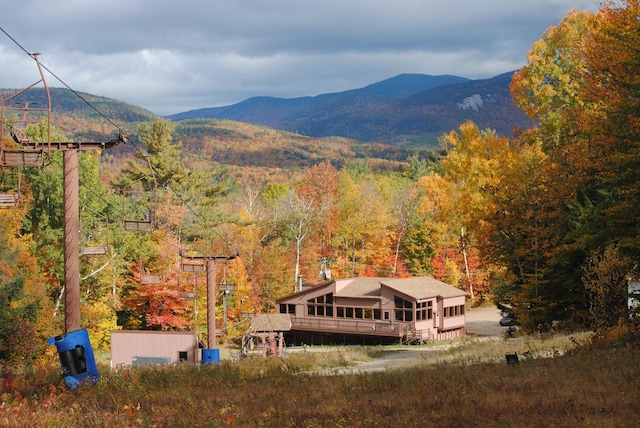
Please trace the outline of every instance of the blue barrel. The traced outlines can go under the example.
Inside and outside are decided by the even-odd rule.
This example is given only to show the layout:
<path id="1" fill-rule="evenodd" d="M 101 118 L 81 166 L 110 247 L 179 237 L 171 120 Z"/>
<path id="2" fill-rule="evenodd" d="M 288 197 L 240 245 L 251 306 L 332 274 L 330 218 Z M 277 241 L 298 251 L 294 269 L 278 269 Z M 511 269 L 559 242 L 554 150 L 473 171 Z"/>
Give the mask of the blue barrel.
<path id="1" fill-rule="evenodd" d="M 202 349 L 202 363 L 205 364 L 214 363 L 219 364 L 220 362 L 220 350 L 218 349 Z"/>
<path id="2" fill-rule="evenodd" d="M 89 339 L 88 332 L 85 328 L 64 334 L 48 339 L 48 344 L 56 346 L 63 372 L 65 383 L 68 387 L 75 388 L 83 382 L 86 381 L 93 383 L 99 381 L 99 376 L 92 348 Z"/>

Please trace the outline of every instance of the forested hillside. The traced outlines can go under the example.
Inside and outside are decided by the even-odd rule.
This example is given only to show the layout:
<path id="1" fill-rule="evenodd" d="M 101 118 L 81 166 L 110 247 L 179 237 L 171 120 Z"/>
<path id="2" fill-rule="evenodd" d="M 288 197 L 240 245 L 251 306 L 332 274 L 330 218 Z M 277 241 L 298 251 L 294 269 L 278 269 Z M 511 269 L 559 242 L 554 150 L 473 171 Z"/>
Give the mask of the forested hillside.
<path id="1" fill-rule="evenodd" d="M 455 76 L 402 75 L 358 89 L 337 93 L 291 99 L 281 99 L 269 97 L 256 97 L 231 106 L 195 110 L 168 116 L 174 121 L 198 118 L 210 118 L 227 119 L 258 124 L 313 137 L 337 136 L 363 141 L 391 144 L 395 147 L 436 147 L 438 137 L 467 120 L 472 120 L 480 126 L 495 129 L 500 135 L 512 136 L 515 129 L 525 129 L 534 124 L 524 113 L 516 108 L 509 93 L 512 72 L 489 79 L 473 80 Z"/>
<path id="2" fill-rule="evenodd" d="M 342 138 L 313 138 L 253 125 L 221 120 L 189 120 L 176 123 L 140 112 L 133 118 L 111 113 L 130 130 L 130 143 L 99 154 L 80 153 L 80 226 L 82 324 L 90 329 L 94 347 L 107 348 L 111 328 L 206 331 L 205 274 L 182 269 L 192 255 L 238 256 L 218 266 L 218 279 L 238 286 L 228 297 L 226 341 L 244 333 L 246 313 L 274 311 L 274 299 L 293 291 L 299 274 L 306 283 L 320 283 L 321 267 L 329 267 L 332 277 L 430 275 L 467 291 L 471 304 L 490 299 L 514 314 L 525 332 L 557 328 L 594 328 L 600 333 L 627 321 L 626 279 L 637 274 L 640 246 L 640 187 L 636 184 L 640 167 L 640 86 L 636 70 L 640 69 L 640 1 L 628 0 L 617 6 L 607 4 L 597 13 L 574 11 L 532 46 L 526 66 L 514 74 L 510 87 L 513 102 L 537 124 L 510 137 L 467 119 L 455 124 L 442 138 L 442 151 L 394 154 L 392 146 L 359 143 Z M 31 359 L 43 354 L 45 339 L 63 328 L 62 159 L 58 152 L 45 167 L 3 167 L 1 194 L 19 194 L 19 205 L 0 207 L 0 359 Z M 52 139 L 59 142 L 78 134 L 56 113 Z M 117 130 L 100 116 L 95 123 L 86 117 L 77 123 L 105 136 Z M 128 231 L 122 226 L 126 219 L 152 223 L 151 231 Z M 25 130 L 30 139 L 38 139 L 46 127 L 35 125 Z M 108 246 L 107 253 L 91 254 L 81 249 Z M 17 144 L 7 137 L 2 150 Z"/>

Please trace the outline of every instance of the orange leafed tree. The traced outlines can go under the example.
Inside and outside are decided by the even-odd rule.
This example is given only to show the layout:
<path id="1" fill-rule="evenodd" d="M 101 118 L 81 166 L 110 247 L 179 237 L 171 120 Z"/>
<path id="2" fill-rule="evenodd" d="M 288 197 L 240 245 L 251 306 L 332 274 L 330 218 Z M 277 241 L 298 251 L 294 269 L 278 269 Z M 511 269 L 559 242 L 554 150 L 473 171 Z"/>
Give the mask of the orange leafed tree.
<path id="1" fill-rule="evenodd" d="M 43 277 L 39 272 L 36 258 L 29 250 L 31 245 L 29 236 L 22 236 L 20 231 L 28 202 L 24 200 L 25 195 L 22 195 L 23 199 L 21 206 L 0 209 L 0 322 L 3 326 L 0 330 L 0 360 L 30 361 L 43 355 L 47 349 L 46 338 L 56 335 L 61 322 L 52 321 L 53 305 L 48 299 Z"/>
<path id="2" fill-rule="evenodd" d="M 590 165 L 589 171 L 600 181 L 602 189 L 610 193 L 611 198 L 603 208 L 601 223 L 609 238 L 617 238 L 623 252 L 630 252 L 636 256 L 640 256 L 640 204 L 640 187 L 637 182 L 640 169 L 640 72 L 640 0 L 624 0 L 619 2 L 607 1 L 597 15 L 593 28 L 585 43 L 585 59 L 589 67 L 582 96 L 585 105 L 590 107 L 579 111 L 579 122 L 589 140 L 588 158 Z"/>

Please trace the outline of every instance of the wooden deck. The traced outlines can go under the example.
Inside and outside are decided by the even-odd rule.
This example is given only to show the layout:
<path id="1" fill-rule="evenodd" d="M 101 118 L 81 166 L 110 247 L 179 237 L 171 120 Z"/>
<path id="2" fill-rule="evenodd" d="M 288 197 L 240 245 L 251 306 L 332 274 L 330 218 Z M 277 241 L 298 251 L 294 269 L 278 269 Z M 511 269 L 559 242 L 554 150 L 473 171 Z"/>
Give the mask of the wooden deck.
<path id="1" fill-rule="evenodd" d="M 296 330 L 318 332 L 348 334 L 362 334 L 376 336 L 384 336 L 401 337 L 406 333 L 407 328 L 411 327 L 410 323 L 398 323 L 385 321 L 365 320 L 351 320 L 328 318 L 299 318 L 291 316 L 291 320 L 292 324 L 291 329 Z"/>

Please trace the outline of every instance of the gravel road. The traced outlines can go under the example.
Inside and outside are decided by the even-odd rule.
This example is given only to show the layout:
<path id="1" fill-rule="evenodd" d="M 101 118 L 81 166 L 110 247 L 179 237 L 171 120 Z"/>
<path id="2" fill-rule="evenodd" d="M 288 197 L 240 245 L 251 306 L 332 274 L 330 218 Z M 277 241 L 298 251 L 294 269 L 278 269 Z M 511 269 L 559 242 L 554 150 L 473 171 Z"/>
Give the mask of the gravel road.
<path id="1" fill-rule="evenodd" d="M 482 307 L 469 309 L 466 313 L 466 317 L 467 335 L 472 336 L 490 336 L 499 337 L 503 336 L 508 328 L 499 325 L 499 321 L 501 318 L 501 313 L 496 307 L 492 306 L 488 307 Z"/>

